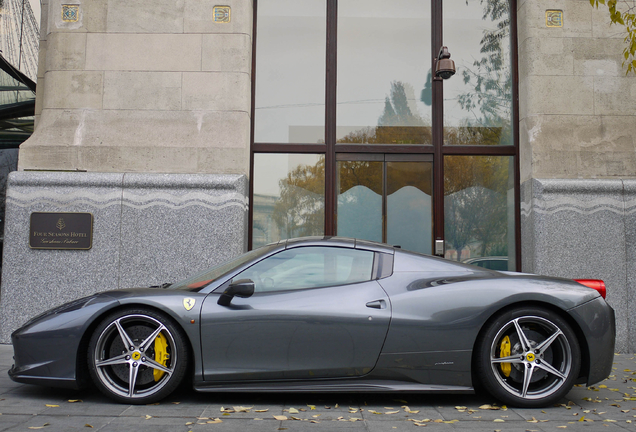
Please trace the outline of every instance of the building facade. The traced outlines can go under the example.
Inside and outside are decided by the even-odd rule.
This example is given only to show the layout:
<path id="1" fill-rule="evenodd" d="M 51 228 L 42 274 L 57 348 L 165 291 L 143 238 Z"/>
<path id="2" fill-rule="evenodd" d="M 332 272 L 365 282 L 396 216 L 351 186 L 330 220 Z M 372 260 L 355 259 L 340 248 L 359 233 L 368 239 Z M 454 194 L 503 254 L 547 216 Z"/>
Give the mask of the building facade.
<path id="1" fill-rule="evenodd" d="M 52 306 L 99 290 L 171 282 L 251 248 L 284 238 L 307 235 L 342 235 L 386 242 L 459 261 L 492 256 L 509 269 L 570 278 L 602 278 L 608 286 L 608 300 L 617 311 L 617 350 L 636 351 L 636 323 L 628 311 L 636 302 L 633 260 L 636 238 L 632 207 L 636 206 L 636 144 L 634 140 L 636 78 L 626 77 L 621 66 L 623 41 L 622 29 L 610 26 L 606 11 L 592 9 L 587 1 L 493 0 L 401 0 L 390 3 L 364 0 L 233 0 L 218 4 L 206 0 L 154 1 L 87 0 L 70 3 L 43 1 L 35 133 L 20 147 L 18 170 L 9 177 L 0 306 L 3 342 L 24 320 Z M 45 213 L 55 226 L 68 213 L 83 213 L 92 220 L 90 249 L 57 249 L 34 235 L 33 214 Z M 445 68 L 451 55 L 456 74 Z"/>

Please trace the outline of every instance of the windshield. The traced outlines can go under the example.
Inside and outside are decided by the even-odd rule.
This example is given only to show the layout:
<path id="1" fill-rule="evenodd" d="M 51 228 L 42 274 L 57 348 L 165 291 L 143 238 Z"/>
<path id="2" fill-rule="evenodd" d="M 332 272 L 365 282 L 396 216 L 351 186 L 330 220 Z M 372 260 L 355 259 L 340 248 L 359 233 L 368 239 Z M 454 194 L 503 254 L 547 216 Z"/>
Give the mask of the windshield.
<path id="1" fill-rule="evenodd" d="M 278 245 L 273 244 L 250 251 L 231 260 L 220 264 L 181 281 L 171 285 L 168 289 L 180 289 L 185 290 L 198 291 L 220 277 L 250 261 L 256 259 L 261 256 L 266 254 Z"/>

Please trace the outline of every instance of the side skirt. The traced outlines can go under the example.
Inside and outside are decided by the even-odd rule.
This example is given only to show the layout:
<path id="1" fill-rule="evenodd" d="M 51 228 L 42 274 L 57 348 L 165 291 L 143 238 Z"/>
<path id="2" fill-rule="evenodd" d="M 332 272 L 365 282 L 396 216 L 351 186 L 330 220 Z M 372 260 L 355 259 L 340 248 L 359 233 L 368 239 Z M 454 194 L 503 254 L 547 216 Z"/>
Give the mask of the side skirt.
<path id="1" fill-rule="evenodd" d="M 283 392 L 306 393 L 349 392 L 410 392 L 443 394 L 448 393 L 474 393 L 474 387 L 429 385 L 385 380 L 329 380 L 315 381 L 240 383 L 214 383 L 198 382 L 194 384 L 194 390 L 202 392 Z"/>

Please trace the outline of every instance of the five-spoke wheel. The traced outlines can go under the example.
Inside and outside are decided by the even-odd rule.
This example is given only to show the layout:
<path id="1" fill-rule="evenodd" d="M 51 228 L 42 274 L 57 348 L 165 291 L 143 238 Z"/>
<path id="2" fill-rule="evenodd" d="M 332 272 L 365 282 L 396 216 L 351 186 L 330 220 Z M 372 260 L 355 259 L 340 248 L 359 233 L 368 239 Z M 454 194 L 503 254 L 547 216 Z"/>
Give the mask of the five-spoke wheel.
<path id="1" fill-rule="evenodd" d="M 580 369 L 580 348 L 575 335 L 568 324 L 556 314 L 540 308 L 518 308 L 500 315 L 488 326 L 477 344 L 477 372 L 484 386 L 491 394 L 507 404 L 525 407 L 535 407 L 553 404 L 565 395 L 572 387 Z"/>
<path id="2" fill-rule="evenodd" d="M 150 309 L 135 308 L 116 312 L 105 318 L 95 330 L 89 343 L 88 356 L 89 371 L 94 382 L 103 393 L 117 401 L 136 404 L 145 404 L 157 401 L 165 397 L 177 387 L 185 375 L 189 359 L 185 336 L 181 330 L 167 317 Z"/>

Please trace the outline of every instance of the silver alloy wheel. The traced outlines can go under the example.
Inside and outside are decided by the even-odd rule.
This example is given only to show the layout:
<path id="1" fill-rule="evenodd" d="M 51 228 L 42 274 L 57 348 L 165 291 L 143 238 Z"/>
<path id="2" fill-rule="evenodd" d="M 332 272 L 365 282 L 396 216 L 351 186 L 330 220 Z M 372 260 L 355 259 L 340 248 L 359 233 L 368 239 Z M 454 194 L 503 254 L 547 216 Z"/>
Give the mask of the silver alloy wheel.
<path id="1" fill-rule="evenodd" d="M 542 399 L 550 396 L 562 388 L 571 372 L 573 361 L 572 352 L 569 341 L 563 331 L 556 325 L 549 320 L 539 316 L 522 316 L 508 321 L 497 333 L 490 346 L 490 365 L 495 377 L 503 389 L 514 396 L 529 400 Z M 516 343 L 508 356 L 500 357 L 502 341 L 507 337 L 516 339 Z M 519 378 L 515 379 L 513 375 L 507 376 L 502 370 L 502 364 L 509 364 L 519 372 Z"/>
<path id="2" fill-rule="evenodd" d="M 115 319 L 101 332 L 95 346 L 94 359 L 95 371 L 99 380 L 111 392 L 122 397 L 131 398 L 147 398 L 159 392 L 168 382 L 174 371 L 178 361 L 174 338 L 169 329 L 156 319 L 147 315 L 139 314 L 130 314 Z M 155 340 L 161 335 L 165 338 L 169 352 L 169 359 L 165 366 L 154 360 Z M 163 372 L 158 380 L 148 378 L 155 369 Z"/>

